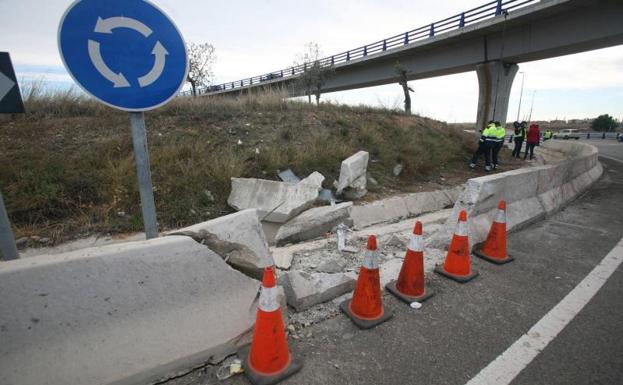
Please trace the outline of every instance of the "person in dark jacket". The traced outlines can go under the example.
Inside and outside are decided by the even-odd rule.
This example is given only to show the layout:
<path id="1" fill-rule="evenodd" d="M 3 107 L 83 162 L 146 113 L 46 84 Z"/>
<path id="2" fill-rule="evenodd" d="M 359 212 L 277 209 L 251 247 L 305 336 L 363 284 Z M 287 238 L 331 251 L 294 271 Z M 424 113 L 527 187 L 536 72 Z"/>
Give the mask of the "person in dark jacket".
<path id="1" fill-rule="evenodd" d="M 540 132 L 538 124 L 531 124 L 529 129 L 527 133 L 527 143 L 524 158 L 525 161 L 528 155 L 528 151 L 530 154 L 530 160 L 534 159 L 534 147 L 538 145 L 540 140 Z"/>
<path id="2" fill-rule="evenodd" d="M 514 122 L 514 148 L 512 154 L 512 156 L 516 158 L 520 158 L 521 149 L 527 134 L 527 124 L 524 120 L 523 122 Z"/>

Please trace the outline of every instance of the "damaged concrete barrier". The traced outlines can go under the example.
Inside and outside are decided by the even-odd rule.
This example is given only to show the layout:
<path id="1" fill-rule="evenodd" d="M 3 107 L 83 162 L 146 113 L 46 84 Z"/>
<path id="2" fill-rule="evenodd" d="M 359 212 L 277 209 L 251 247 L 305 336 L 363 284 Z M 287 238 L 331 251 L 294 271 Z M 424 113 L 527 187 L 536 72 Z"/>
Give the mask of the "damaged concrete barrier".
<path id="1" fill-rule="evenodd" d="M 196 241 L 205 245 L 224 259 L 236 269 L 254 278 L 262 280 L 263 268 L 273 264 L 268 245 L 263 229 L 258 217 L 257 210 L 253 209 L 248 209 L 167 233 L 169 235 L 183 235 L 191 237 Z"/>
<path id="2" fill-rule="evenodd" d="M 556 211 L 575 198 L 601 176 L 603 169 L 597 159 L 599 153 L 595 147 L 582 143 L 570 143 L 558 141 L 548 141 L 543 144 L 539 151 L 543 166 L 520 169 L 497 174 L 470 179 L 455 205 L 453 211 L 444 228 L 426 243 L 432 247 L 446 247 L 453 232 L 459 212 L 464 209 L 468 212 L 469 234 L 472 247 L 485 240 L 499 200 L 506 199 L 508 217 L 507 230 L 517 229 Z"/>
<path id="3" fill-rule="evenodd" d="M 353 205 L 352 202 L 345 202 L 332 206 L 326 206 L 313 208 L 304 212 L 298 216 L 292 219 L 280 227 L 275 238 L 275 243 L 279 246 L 289 243 L 295 243 L 319 237 L 330 231 L 341 222 L 348 226 L 352 226 L 352 220 L 350 217 L 350 211 Z"/>
<path id="4" fill-rule="evenodd" d="M 258 210 L 258 215 L 262 221 L 285 223 L 290 219 L 313 205 L 319 195 L 319 190 L 317 186 L 317 181 L 310 180 L 297 183 L 291 183 L 251 178 L 232 178 L 232 190 L 228 199 L 228 204 L 236 210 L 240 210 L 254 208 Z"/>
<path id="5" fill-rule="evenodd" d="M 277 279 L 278 283 L 283 286 L 286 293 L 288 304 L 298 311 L 305 310 L 316 304 L 328 301 L 341 295 L 353 290 L 356 282 L 354 278 L 348 275 L 341 273 L 332 274 L 322 273 L 316 273 L 310 274 L 305 272 L 295 271 L 291 271 Z"/>
<path id="6" fill-rule="evenodd" d="M 452 205 L 456 200 L 462 190 L 463 186 L 450 189 L 407 194 L 379 200 L 362 205 L 357 205 L 352 208 L 351 215 L 355 229 L 361 229 L 376 224 L 384 222 L 396 221 L 405 218 L 417 216 L 426 213 L 443 209 Z"/>
<path id="7" fill-rule="evenodd" d="M 367 167 L 369 159 L 369 153 L 365 151 L 360 151 L 344 160 L 341 164 L 339 179 L 336 186 L 336 193 L 343 196 L 348 199 L 358 199 L 364 196 L 367 192 Z"/>
<path id="8" fill-rule="evenodd" d="M 171 236 L 149 240 L 85 249 L 69 253 L 5 262 L 0 265 L 0 384 L 20 385 L 144 384 L 157 382 L 206 362 L 217 362 L 238 349 L 254 322 L 254 304 L 260 284 L 228 266 L 218 255 L 188 237 Z"/>

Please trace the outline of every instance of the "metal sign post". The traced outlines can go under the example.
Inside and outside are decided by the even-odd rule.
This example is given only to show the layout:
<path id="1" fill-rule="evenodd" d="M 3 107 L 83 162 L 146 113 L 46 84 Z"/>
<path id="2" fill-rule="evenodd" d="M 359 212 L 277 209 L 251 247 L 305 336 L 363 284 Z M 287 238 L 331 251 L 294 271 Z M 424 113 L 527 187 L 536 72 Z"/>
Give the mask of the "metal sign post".
<path id="1" fill-rule="evenodd" d="M 143 112 L 131 112 L 130 115 L 134 152 L 141 201 L 143 220 L 147 239 L 156 238 L 158 235 L 158 226 L 156 216 L 155 205 L 150 168 L 149 156 L 147 146 L 147 142 L 146 129 Z"/>
<path id="2" fill-rule="evenodd" d="M 2 252 L 2 256 L 4 260 L 10 260 L 17 259 L 19 257 L 10 223 L 8 217 L 7 212 L 5 208 L 1 191 L 0 194 L 0 251 Z"/>
<path id="3" fill-rule="evenodd" d="M 76 0 L 66 11 L 59 26 L 58 37 L 59 50 L 65 66 L 70 74 L 83 90 L 104 104 L 130 113 L 131 126 L 144 225 L 147 239 L 158 237 L 158 230 L 148 154 L 146 130 L 143 112 L 162 106 L 178 94 L 186 79 L 188 71 L 188 60 L 186 46 L 179 31 L 171 19 L 148 0 Z"/>

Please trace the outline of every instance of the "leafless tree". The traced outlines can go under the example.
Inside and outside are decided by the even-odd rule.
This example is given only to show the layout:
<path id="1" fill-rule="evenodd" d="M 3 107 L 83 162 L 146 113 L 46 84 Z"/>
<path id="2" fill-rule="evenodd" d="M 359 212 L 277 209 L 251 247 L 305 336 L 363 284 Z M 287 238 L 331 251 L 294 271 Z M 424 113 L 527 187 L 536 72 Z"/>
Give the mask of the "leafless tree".
<path id="1" fill-rule="evenodd" d="M 328 77 L 332 74 L 333 68 L 329 63 L 322 63 L 320 59 L 322 58 L 322 53 L 318 43 L 310 42 L 305 45 L 304 52 L 298 56 L 295 62 L 295 66 L 303 66 L 303 72 L 299 78 L 299 84 L 304 90 L 310 104 L 312 93 L 315 97 L 316 103 L 319 104 L 322 88 Z"/>
<path id="2" fill-rule="evenodd" d="M 395 70 L 398 76 L 398 84 L 402 87 L 404 95 L 404 105 L 405 113 L 409 115 L 411 114 L 411 99 L 410 92 L 415 92 L 408 84 L 408 77 L 407 79 L 408 70 L 405 66 L 398 62 L 395 66 Z"/>
<path id="3" fill-rule="evenodd" d="M 213 68 L 216 58 L 214 46 L 208 43 L 203 43 L 199 44 L 191 42 L 188 46 L 188 50 L 189 70 L 187 78 L 187 82 L 191 85 L 193 96 L 196 96 L 197 88 L 203 86 L 207 86 L 212 82 L 213 76 Z"/>

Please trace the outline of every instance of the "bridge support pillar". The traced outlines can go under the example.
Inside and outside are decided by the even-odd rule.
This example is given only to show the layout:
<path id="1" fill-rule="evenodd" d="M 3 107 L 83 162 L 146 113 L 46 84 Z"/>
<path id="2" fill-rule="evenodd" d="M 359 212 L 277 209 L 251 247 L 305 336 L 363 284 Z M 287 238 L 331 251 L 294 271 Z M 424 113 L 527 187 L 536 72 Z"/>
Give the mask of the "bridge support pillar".
<path id="1" fill-rule="evenodd" d="M 513 81 L 518 69 L 518 65 L 513 63 L 505 63 L 501 61 L 492 61 L 476 65 L 476 69 L 479 85 L 479 96 L 476 129 L 482 129 L 489 120 L 499 121 L 505 126 L 507 116 L 509 99 Z"/>

